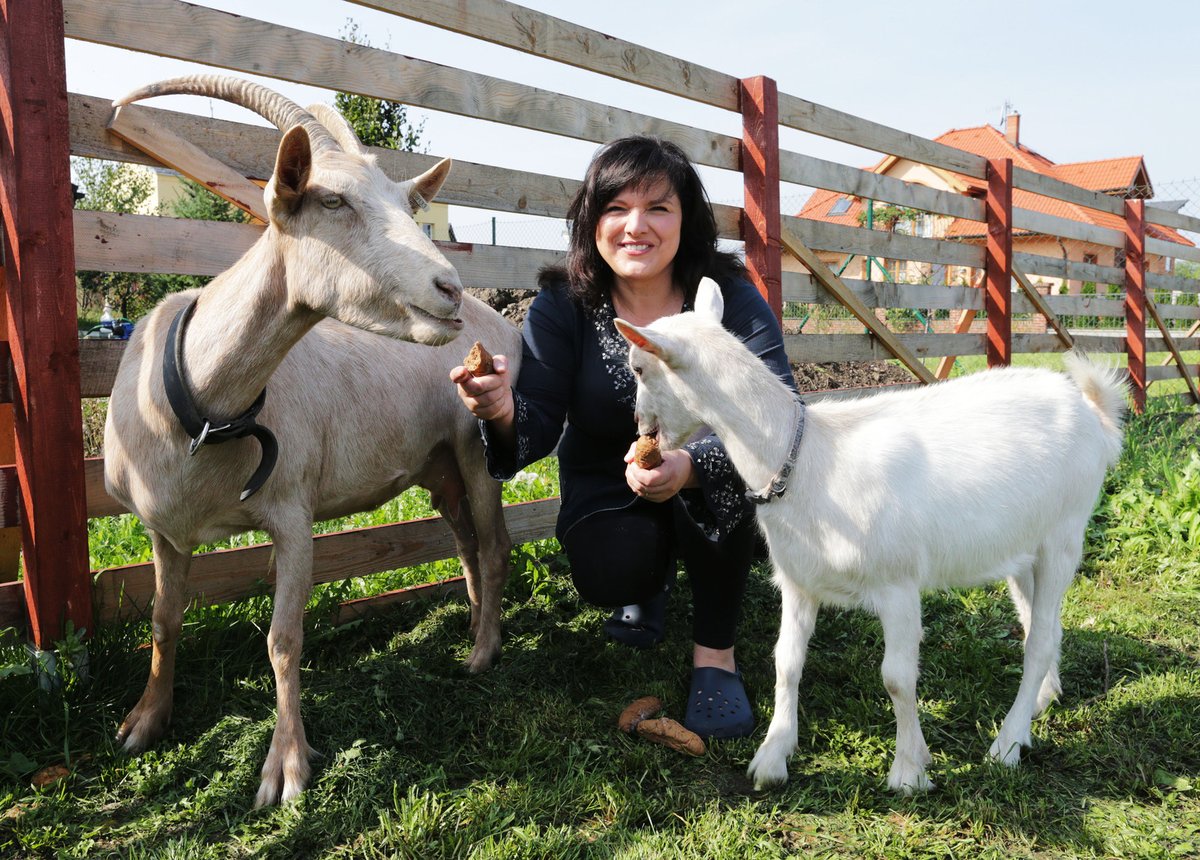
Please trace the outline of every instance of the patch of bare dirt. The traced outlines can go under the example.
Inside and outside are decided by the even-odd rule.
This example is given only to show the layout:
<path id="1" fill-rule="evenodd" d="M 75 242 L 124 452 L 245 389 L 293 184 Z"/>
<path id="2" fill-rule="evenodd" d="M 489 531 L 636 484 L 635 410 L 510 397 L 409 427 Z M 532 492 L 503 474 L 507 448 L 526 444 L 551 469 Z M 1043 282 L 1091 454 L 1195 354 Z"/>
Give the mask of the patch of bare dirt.
<path id="1" fill-rule="evenodd" d="M 538 290 L 508 290 L 477 288 L 468 288 L 467 292 L 473 295 L 497 311 L 515 326 L 520 328 Z"/>
<path id="2" fill-rule="evenodd" d="M 904 368 L 885 361 L 869 362 L 845 362 L 792 364 L 792 371 L 800 392 L 811 392 L 853 388 L 866 388 L 915 381 L 914 375 Z"/>

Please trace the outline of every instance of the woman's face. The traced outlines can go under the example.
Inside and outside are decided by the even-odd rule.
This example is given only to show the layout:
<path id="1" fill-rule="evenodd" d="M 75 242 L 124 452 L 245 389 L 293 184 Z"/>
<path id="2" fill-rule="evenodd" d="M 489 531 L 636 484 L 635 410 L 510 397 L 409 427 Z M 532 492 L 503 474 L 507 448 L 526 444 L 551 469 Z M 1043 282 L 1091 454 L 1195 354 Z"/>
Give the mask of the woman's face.
<path id="1" fill-rule="evenodd" d="M 663 179 L 640 189 L 627 187 L 620 192 L 604 207 L 596 227 L 595 241 L 601 257 L 606 261 L 620 284 L 634 288 L 671 284 L 673 262 L 679 247 L 682 217 L 680 198 L 667 180 Z"/>

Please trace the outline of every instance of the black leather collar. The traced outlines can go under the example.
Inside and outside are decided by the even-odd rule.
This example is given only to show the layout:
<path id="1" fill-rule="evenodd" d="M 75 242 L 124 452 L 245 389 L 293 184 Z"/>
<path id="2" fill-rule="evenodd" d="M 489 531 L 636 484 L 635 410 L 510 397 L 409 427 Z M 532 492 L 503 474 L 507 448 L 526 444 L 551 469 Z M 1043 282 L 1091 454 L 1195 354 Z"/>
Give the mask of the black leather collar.
<path id="1" fill-rule="evenodd" d="M 191 440 L 188 453 L 192 457 L 203 444 L 216 444 L 252 435 L 259 441 L 261 448 L 260 463 L 244 487 L 239 500 L 244 501 L 262 487 L 274 468 L 278 454 L 278 445 L 275 437 L 269 429 L 256 423 L 256 417 L 265 403 L 266 389 L 262 391 L 249 408 L 239 416 L 218 426 L 200 414 L 181 372 L 184 334 L 199 299 L 194 299 L 175 316 L 169 329 L 163 353 L 163 381 L 168 400 L 176 417 Z"/>

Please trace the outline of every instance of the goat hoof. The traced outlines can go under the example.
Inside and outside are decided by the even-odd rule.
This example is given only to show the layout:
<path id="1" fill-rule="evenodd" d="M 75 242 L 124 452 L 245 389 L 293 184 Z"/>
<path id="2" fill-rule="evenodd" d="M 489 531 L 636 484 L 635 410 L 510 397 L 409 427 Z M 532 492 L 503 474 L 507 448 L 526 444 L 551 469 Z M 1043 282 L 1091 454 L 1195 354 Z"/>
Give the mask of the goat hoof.
<path id="1" fill-rule="evenodd" d="M 1010 767 L 1016 767 L 1020 761 L 1022 744 L 1018 741 L 1004 742 L 998 737 L 993 743 L 988 754 L 989 759 Z"/>
<path id="2" fill-rule="evenodd" d="M 901 768 L 894 764 L 887 782 L 890 789 L 905 796 L 910 796 L 918 792 L 928 792 L 935 787 L 923 768 Z"/>
<path id="3" fill-rule="evenodd" d="M 170 711 L 156 713 L 150 708 L 139 705 L 128 714 L 118 729 L 115 739 L 127 753 L 134 754 L 142 752 L 164 735 L 170 716 Z"/>
<path id="4" fill-rule="evenodd" d="M 499 660 L 500 648 L 483 648 L 476 646 L 472 651 L 470 655 L 462 664 L 464 669 L 471 674 L 478 674 L 490 668 Z"/>
<path id="5" fill-rule="evenodd" d="M 785 784 L 788 780 L 787 761 L 787 755 L 766 749 L 764 745 L 756 754 L 748 768 L 747 775 L 753 782 L 756 791 L 760 791 Z"/>
<path id="6" fill-rule="evenodd" d="M 281 752 L 273 745 L 263 766 L 261 783 L 255 797 L 254 808 L 289 802 L 303 792 L 311 774 L 310 760 L 316 752 L 303 741 L 298 744 L 290 744 L 290 749 Z"/>

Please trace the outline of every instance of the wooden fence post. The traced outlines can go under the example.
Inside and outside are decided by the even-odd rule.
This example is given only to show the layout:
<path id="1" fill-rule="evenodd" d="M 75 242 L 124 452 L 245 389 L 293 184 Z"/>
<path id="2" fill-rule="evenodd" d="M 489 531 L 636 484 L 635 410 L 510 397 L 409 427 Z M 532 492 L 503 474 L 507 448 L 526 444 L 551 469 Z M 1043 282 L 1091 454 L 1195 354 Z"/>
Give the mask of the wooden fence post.
<path id="1" fill-rule="evenodd" d="M 1129 378 L 1135 411 L 1140 414 L 1145 409 L 1147 389 L 1146 368 L 1146 289 L 1145 266 L 1145 237 L 1146 233 L 1145 204 L 1143 200 L 1125 200 L 1125 295 L 1126 345 Z"/>
<path id="2" fill-rule="evenodd" d="M 739 99 L 743 120 L 743 136 L 740 159 L 745 191 L 744 211 L 741 228 L 745 246 L 746 266 L 752 281 L 766 300 L 778 319 L 782 322 L 782 281 L 778 115 L 778 94 L 776 82 L 770 78 L 758 76 L 740 80 Z"/>
<path id="3" fill-rule="evenodd" d="M 2 267 L 0 267 L 0 348 L 0 359 L 6 366 L 0 369 L 0 377 L 4 380 L 3 389 L 0 393 L 0 466 L 14 466 L 16 458 L 13 411 L 11 400 L 11 364 L 8 338 L 6 286 L 7 280 Z M 21 526 L 7 523 L 8 517 L 0 514 L 5 523 L 0 529 L 0 583 L 14 582 L 18 579 L 21 547 Z"/>
<path id="4" fill-rule="evenodd" d="M 1012 310 L 1012 206 L 1013 172 L 1012 159 L 988 159 L 986 208 L 987 238 L 985 260 L 985 308 L 987 319 L 987 362 L 989 367 L 1011 364 L 1012 345 L 1011 332 Z"/>
<path id="5" fill-rule="evenodd" d="M 3 219 L 4 262 L 8 294 L 8 331 L 12 358 L 17 477 L 20 485 L 26 597 L 34 647 L 43 650 L 51 649 L 69 619 L 78 631 L 93 626 L 87 538 L 74 259 L 63 16 L 62 0 L 0 0 L 0 207 Z"/>

